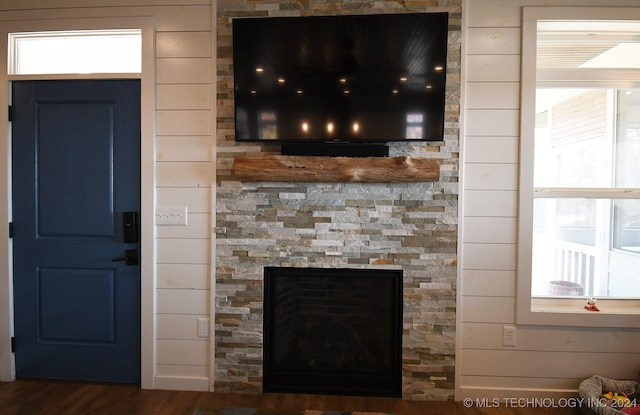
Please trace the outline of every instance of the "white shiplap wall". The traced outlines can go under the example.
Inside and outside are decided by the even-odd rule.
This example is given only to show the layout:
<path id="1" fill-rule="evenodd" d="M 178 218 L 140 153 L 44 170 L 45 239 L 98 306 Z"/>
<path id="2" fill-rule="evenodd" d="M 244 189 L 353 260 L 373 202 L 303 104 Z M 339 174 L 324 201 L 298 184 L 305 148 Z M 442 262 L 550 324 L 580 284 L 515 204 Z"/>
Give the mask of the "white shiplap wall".
<path id="1" fill-rule="evenodd" d="M 461 267 L 457 369 L 457 398 L 552 397 L 573 395 L 582 379 L 597 374 L 617 378 L 637 378 L 640 367 L 640 329 L 619 330 L 560 327 L 517 326 L 517 347 L 502 346 L 503 326 L 515 324 L 516 251 L 519 141 L 521 6 L 640 6 L 636 0 L 576 0 L 554 1 L 532 0 L 465 0 L 464 68 L 462 160 Z"/>
<path id="2" fill-rule="evenodd" d="M 157 206 L 187 205 L 188 209 L 188 227 L 157 227 L 157 363 L 156 388 L 209 390 L 211 348 L 208 339 L 197 338 L 197 318 L 210 316 L 211 222 L 212 141 L 214 125 L 212 89 L 213 69 L 212 11 L 210 5 L 194 6 L 185 7 L 200 24 L 187 20 L 184 26 L 178 25 L 165 32 L 158 31 L 156 35 L 158 72 L 157 83 Z"/>
<path id="3" fill-rule="evenodd" d="M 155 21 L 156 90 L 155 187 L 156 206 L 188 206 L 188 226 L 156 227 L 155 293 L 145 293 L 155 299 L 155 339 L 142 351 L 143 356 L 156 355 L 149 381 L 143 377 L 143 386 L 170 389 L 210 390 L 210 339 L 197 337 L 197 317 L 208 318 L 210 313 L 210 285 L 212 221 L 211 216 L 213 172 L 212 167 L 214 116 L 214 60 L 215 0 L 31 0 L 27 2 L 0 0 L 0 20 L 80 19 L 132 17 L 153 17 Z"/>

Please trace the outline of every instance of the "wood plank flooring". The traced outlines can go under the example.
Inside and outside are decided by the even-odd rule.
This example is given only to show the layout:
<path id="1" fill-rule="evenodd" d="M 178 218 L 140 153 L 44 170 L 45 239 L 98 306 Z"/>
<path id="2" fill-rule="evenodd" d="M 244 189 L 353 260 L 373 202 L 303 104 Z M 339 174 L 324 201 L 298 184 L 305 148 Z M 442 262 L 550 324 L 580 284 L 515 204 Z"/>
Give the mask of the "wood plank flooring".
<path id="1" fill-rule="evenodd" d="M 390 398 L 353 397 L 337 396 L 281 394 L 237 394 L 181 391 L 143 390 L 138 387 L 129 385 L 95 384 L 84 383 L 28 380 L 19 380 L 15 382 L 0 383 L 0 415 L 191 415 L 197 407 L 251 407 L 269 409 L 356 411 L 369 412 L 386 412 L 401 415 L 535 415 L 576 415 L 580 413 L 578 409 L 562 408 L 509 408 L 502 406 L 495 408 L 466 408 L 462 402 L 419 402 Z"/>

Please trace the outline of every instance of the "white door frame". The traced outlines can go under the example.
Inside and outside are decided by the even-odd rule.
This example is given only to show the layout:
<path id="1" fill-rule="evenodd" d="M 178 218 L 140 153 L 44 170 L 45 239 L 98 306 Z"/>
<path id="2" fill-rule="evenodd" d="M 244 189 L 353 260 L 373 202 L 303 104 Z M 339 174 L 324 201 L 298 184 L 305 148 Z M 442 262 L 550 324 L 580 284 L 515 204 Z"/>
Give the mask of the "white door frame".
<path id="1" fill-rule="evenodd" d="M 155 265 L 156 260 L 154 214 L 155 206 L 155 54 L 155 26 L 153 17 L 127 18 L 79 18 L 59 20 L 40 20 L 0 22 L 0 109 L 9 108 L 10 81 L 30 79 L 90 79 L 137 78 L 141 80 L 141 210 L 140 214 L 141 238 L 141 388 L 154 389 L 155 359 Z M 8 46 L 8 33 L 19 32 L 67 30 L 94 30 L 99 29 L 142 29 L 142 74 L 77 75 L 9 76 L 7 72 Z M 11 338 L 14 332 L 12 253 L 12 242 L 9 236 L 9 223 L 12 219 L 11 208 L 11 143 L 10 128 L 7 115 L 0 115 L 0 161 L 6 161 L 6 168 L 0 168 L 0 381 L 15 381 L 15 355 L 11 351 Z M 3 109 L 0 114 L 8 114 Z"/>

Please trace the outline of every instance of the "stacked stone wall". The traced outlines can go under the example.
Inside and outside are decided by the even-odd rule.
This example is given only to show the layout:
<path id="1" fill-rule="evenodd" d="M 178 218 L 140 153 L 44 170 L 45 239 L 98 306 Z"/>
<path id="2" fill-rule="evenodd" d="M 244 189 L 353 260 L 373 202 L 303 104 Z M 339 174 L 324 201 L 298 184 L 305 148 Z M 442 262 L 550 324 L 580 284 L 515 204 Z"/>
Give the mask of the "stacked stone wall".
<path id="1" fill-rule="evenodd" d="M 262 389 L 263 271 L 264 266 L 403 269 L 404 280 L 403 353 L 403 398 L 415 400 L 451 400 L 454 393 L 457 251 L 458 225 L 458 199 L 461 0 L 417 1 L 340 1 L 333 0 L 265 1 L 230 1 L 218 0 L 217 79 L 217 156 L 216 229 L 214 387 L 216 391 L 260 393 Z M 420 12 L 436 12 L 449 11 L 449 36 L 445 125 L 444 142 L 390 143 L 390 154 L 437 158 L 441 166 L 440 181 L 434 182 L 377 184 L 347 183 L 304 183 L 240 182 L 233 177 L 233 158 L 238 155 L 279 154 L 279 147 L 235 142 L 233 111 L 233 68 L 231 42 L 231 20 L 235 17 Z"/>

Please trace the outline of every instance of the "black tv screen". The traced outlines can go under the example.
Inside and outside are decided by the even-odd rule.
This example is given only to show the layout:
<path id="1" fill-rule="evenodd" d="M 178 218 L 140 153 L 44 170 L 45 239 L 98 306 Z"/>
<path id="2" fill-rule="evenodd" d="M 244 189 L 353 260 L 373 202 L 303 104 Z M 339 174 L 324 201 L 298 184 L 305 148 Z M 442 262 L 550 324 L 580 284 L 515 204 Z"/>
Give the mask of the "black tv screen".
<path id="1" fill-rule="evenodd" d="M 287 143 L 316 143 L 335 142 L 358 143 L 379 143 L 410 140 L 443 141 L 448 24 L 448 13 L 409 13 L 404 14 L 349 15 L 304 17 L 236 18 L 232 20 L 235 115 L 235 140 L 241 141 Z"/>

